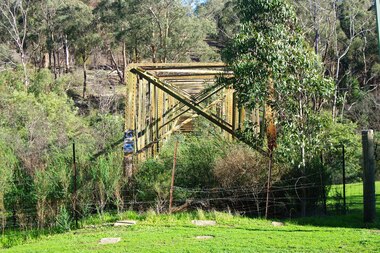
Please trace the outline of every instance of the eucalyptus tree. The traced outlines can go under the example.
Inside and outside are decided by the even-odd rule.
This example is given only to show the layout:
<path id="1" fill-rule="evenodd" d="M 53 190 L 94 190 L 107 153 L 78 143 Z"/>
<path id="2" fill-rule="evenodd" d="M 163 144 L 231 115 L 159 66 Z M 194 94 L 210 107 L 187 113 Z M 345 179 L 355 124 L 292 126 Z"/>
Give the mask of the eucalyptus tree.
<path id="1" fill-rule="evenodd" d="M 295 13 L 290 5 L 284 0 L 238 0 L 238 7 L 242 24 L 241 30 L 230 43 L 224 53 L 224 58 L 230 69 L 234 71 L 234 77 L 231 82 L 237 93 L 237 98 L 239 105 L 252 109 L 256 109 L 264 106 L 266 123 L 268 151 L 270 155 L 277 144 L 276 138 L 280 139 L 277 154 L 283 154 L 283 159 L 287 159 L 289 163 L 299 167 L 302 175 L 306 174 L 306 162 L 312 159 L 320 141 L 321 127 L 318 114 L 326 100 L 331 94 L 333 85 L 331 81 L 324 78 L 320 60 L 308 44 L 297 25 Z M 303 203 L 302 210 L 304 215 L 307 204 Z"/>
<path id="2" fill-rule="evenodd" d="M 185 1 L 175 0 L 160 0 L 158 1 L 150 0 L 136 3 L 134 13 L 144 20 L 141 20 L 143 24 L 139 32 L 146 35 L 147 40 L 142 51 L 148 54 L 153 62 L 168 62 L 189 61 L 193 58 L 199 58 L 211 52 L 205 40 L 208 34 L 215 31 L 215 26 L 210 20 L 197 16 L 194 11 L 193 6 Z M 135 27 L 139 25 L 133 22 L 131 26 Z"/>
<path id="3" fill-rule="evenodd" d="M 100 36 L 96 32 L 94 22 L 94 16 L 92 12 L 92 8 L 85 4 L 80 1 L 74 1 L 69 4 L 58 10 L 58 16 L 57 21 L 61 26 L 64 33 L 67 37 L 68 41 L 73 45 L 76 57 L 78 58 L 82 65 L 83 71 L 83 91 L 82 95 L 85 99 L 87 88 L 87 63 L 88 59 L 93 51 L 97 46 L 101 44 Z"/>
<path id="4" fill-rule="evenodd" d="M 137 62 L 147 60 L 154 62 L 168 62 L 189 61 L 193 58 L 200 59 L 206 56 L 214 57 L 215 53 L 210 48 L 205 41 L 209 33 L 215 33 L 215 23 L 209 19 L 201 15 L 197 15 L 192 4 L 186 1 L 174 0 L 149 0 L 145 1 L 129 0 L 101 0 L 94 11 L 96 23 L 112 59 L 118 55 L 113 52 L 118 48 L 122 47 L 123 66 L 127 61 Z M 115 59 L 113 64 L 118 68 Z M 119 70 L 119 77 L 122 71 Z"/>
<path id="5" fill-rule="evenodd" d="M 24 78 L 23 76 L 25 86 L 27 87 L 29 83 L 29 79 L 27 69 L 27 57 L 25 52 L 26 40 L 28 28 L 30 0 L 2 0 L 0 3 L 0 25 L 9 35 L 11 40 L 15 46 L 20 56 L 21 63 L 23 68 Z"/>
<path id="6" fill-rule="evenodd" d="M 376 67 L 379 63 L 376 47 L 376 20 L 374 9 L 371 8 L 373 1 L 369 0 L 348 0 L 344 1 L 326 0 L 319 1 L 315 0 L 301 0 L 299 1 L 293 1 L 297 11 L 298 19 L 302 28 L 310 42 L 314 45 L 315 52 L 321 56 L 327 75 L 331 77 L 335 80 L 335 90 L 332 101 L 332 114 L 335 119 L 339 115 L 339 111 L 342 118 L 345 110 L 346 103 L 355 103 L 360 97 L 360 90 L 364 91 L 373 89 L 378 80 L 379 74 Z"/>
<path id="7" fill-rule="evenodd" d="M 210 20 L 216 25 L 216 30 L 214 34 L 209 34 L 209 37 L 217 42 L 217 46 L 223 48 L 228 41 L 233 38 L 235 34 L 239 32 L 239 24 L 240 22 L 238 13 L 236 10 L 236 0 L 209 0 L 198 5 L 196 11 L 199 16 Z"/>
<path id="8" fill-rule="evenodd" d="M 27 38 L 29 47 L 31 47 L 28 51 L 31 60 L 33 60 L 36 67 L 45 68 L 50 68 L 56 80 L 61 70 L 61 56 L 64 55 L 64 59 L 66 72 L 68 72 L 70 65 L 69 59 L 70 57 L 69 48 L 66 36 L 63 32 L 61 24 L 57 23 L 58 15 L 58 10 L 69 4 L 61 0 L 35 0 L 31 6 L 31 13 L 34 13 L 30 17 L 30 24 L 29 35 Z"/>
<path id="9" fill-rule="evenodd" d="M 124 76 L 125 70 L 127 63 L 127 58 L 126 45 L 129 34 L 130 37 L 130 27 L 129 23 L 132 21 L 130 16 L 129 1 L 123 0 L 102 0 L 96 7 L 93 12 L 95 17 L 95 22 L 97 26 L 97 31 L 102 38 L 103 42 L 103 46 L 106 52 L 110 56 L 112 63 L 116 69 L 121 83 L 125 82 L 124 81 Z M 123 63 L 121 69 L 116 57 L 115 52 L 120 46 L 121 44 L 121 52 Z"/>

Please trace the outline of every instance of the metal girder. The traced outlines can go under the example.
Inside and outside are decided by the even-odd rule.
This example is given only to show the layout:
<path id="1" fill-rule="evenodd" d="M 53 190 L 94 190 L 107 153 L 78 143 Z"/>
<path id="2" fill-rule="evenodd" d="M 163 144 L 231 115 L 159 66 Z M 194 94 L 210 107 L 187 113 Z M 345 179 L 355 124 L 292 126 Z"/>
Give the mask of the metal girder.
<path id="1" fill-rule="evenodd" d="M 209 113 L 205 112 L 203 108 L 198 105 L 197 101 L 190 97 L 189 97 L 182 93 L 182 91 L 168 84 L 163 82 L 154 76 L 148 73 L 143 69 L 137 67 L 132 69 L 131 68 L 131 72 L 136 74 L 152 83 L 155 86 L 171 96 L 188 107 L 208 120 L 221 128 L 232 135 L 236 137 L 234 130 L 228 126 L 222 123 L 220 119 Z"/>
<path id="2" fill-rule="evenodd" d="M 224 88 L 225 87 L 218 87 L 218 88 L 210 93 L 209 93 L 205 96 L 201 98 L 199 99 L 201 100 L 197 100 L 196 104 L 198 105 L 218 92 Z M 172 119 L 168 122 L 166 124 L 171 122 L 175 120 L 186 113 L 192 109 L 190 108 L 188 108 L 183 111 L 179 112 L 178 114 L 174 115 Z M 224 120 L 219 118 L 218 118 L 222 123 L 229 126 L 230 127 L 232 127 L 233 126 Z M 179 110 L 183 109 L 183 108 L 187 106 L 183 105 Z M 204 109 L 206 109 L 205 107 Z"/>
<path id="3" fill-rule="evenodd" d="M 207 67 L 210 68 L 220 68 L 225 67 L 225 63 L 221 62 L 217 62 L 213 63 L 140 63 L 127 65 L 132 69 L 133 68 L 138 68 L 136 67 L 143 68 L 144 70 L 165 69 L 190 69 Z"/>

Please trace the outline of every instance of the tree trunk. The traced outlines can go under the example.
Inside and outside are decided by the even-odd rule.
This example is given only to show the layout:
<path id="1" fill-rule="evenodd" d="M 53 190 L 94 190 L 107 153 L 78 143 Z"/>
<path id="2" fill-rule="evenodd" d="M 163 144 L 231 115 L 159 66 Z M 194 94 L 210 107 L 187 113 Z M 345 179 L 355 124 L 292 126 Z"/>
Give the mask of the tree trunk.
<path id="1" fill-rule="evenodd" d="M 118 63 L 117 63 L 115 58 L 113 54 L 111 49 L 109 49 L 110 54 L 112 63 L 115 67 L 119 78 L 120 83 L 124 83 L 123 76 L 123 75 L 119 67 Z"/>
<path id="2" fill-rule="evenodd" d="M 306 170 L 306 159 L 305 148 L 306 144 L 305 143 L 305 139 L 304 134 L 305 136 L 303 121 L 304 123 L 304 114 L 302 100 L 302 94 L 300 94 L 299 103 L 299 112 L 301 124 L 300 127 L 300 132 L 299 134 L 302 139 L 301 144 L 301 173 L 302 177 L 305 177 L 306 173 L 305 168 Z M 306 210 L 307 206 L 306 201 L 306 190 L 303 186 L 302 188 L 302 192 L 301 207 L 301 213 L 302 217 L 306 217 Z"/>
<path id="3" fill-rule="evenodd" d="M 48 63 L 49 63 L 48 67 L 51 71 L 52 69 L 52 52 L 49 48 L 48 56 L 49 54 L 48 58 L 49 57 Z"/>
<path id="4" fill-rule="evenodd" d="M 155 63 L 157 62 L 156 57 L 156 50 L 157 52 L 155 45 L 152 44 L 151 46 L 152 52 L 152 62 Z"/>
<path id="5" fill-rule="evenodd" d="M 27 88 L 29 86 L 29 82 L 26 63 L 25 56 L 25 54 L 23 50 L 21 50 L 21 60 L 23 68 L 24 80 L 24 84 Z"/>
<path id="6" fill-rule="evenodd" d="M 56 64 L 56 54 L 54 50 L 53 49 L 52 55 L 53 53 L 53 70 L 55 81 L 57 79 Z"/>
<path id="7" fill-rule="evenodd" d="M 83 100 L 86 96 L 87 82 L 87 73 L 86 58 L 85 56 L 82 57 L 83 61 L 83 79 L 84 77 L 83 82 L 83 96 L 82 94 Z"/>
<path id="8" fill-rule="evenodd" d="M 67 37 L 66 35 L 64 39 L 64 43 L 65 59 L 65 63 L 66 73 L 69 73 L 70 69 L 70 63 L 69 59 L 70 55 L 69 50 L 67 38 Z"/>
<path id="9" fill-rule="evenodd" d="M 164 41 L 164 57 L 163 62 L 165 63 L 167 62 L 168 54 L 168 48 L 167 50 L 168 46 L 167 43 L 169 35 L 169 11 L 167 11 L 166 18 L 165 36 Z"/>
<path id="10" fill-rule="evenodd" d="M 313 18 L 315 34 L 314 41 L 314 49 L 316 54 L 320 53 L 319 52 L 319 37 L 320 39 L 319 30 L 319 26 L 317 18 L 318 18 L 317 4 L 315 0 L 313 2 Z"/>
<path id="11" fill-rule="evenodd" d="M 59 48 L 56 53 L 57 55 L 57 66 L 58 70 L 57 73 L 59 77 L 61 73 L 61 64 L 60 57 Z"/>
<path id="12" fill-rule="evenodd" d="M 267 123 L 266 131 L 268 151 L 269 153 L 268 179 L 267 184 L 266 205 L 265 212 L 265 217 L 267 220 L 269 213 L 269 199 L 271 184 L 272 176 L 272 172 L 273 152 L 276 145 L 277 132 L 275 122 L 275 110 L 273 107 L 273 103 L 275 99 L 275 91 L 273 79 L 269 76 L 268 83 L 268 96 L 265 107 L 265 120 Z"/>
<path id="13" fill-rule="evenodd" d="M 45 53 L 43 56 L 43 60 L 42 65 L 43 68 L 48 69 L 50 66 L 50 62 L 49 60 L 50 56 L 49 58 L 49 53 Z"/>
<path id="14" fill-rule="evenodd" d="M 125 41 L 123 41 L 122 46 L 123 63 L 123 83 L 125 83 L 126 73 L 127 64 L 126 49 L 126 45 Z"/>

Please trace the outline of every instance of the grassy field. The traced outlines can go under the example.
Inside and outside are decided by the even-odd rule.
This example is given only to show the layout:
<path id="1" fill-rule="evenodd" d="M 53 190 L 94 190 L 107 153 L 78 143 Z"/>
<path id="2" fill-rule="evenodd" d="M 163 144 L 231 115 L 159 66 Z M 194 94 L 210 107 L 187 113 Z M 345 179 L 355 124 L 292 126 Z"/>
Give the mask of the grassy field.
<path id="1" fill-rule="evenodd" d="M 28 239 L 26 243 L 2 251 L 7 252 L 380 252 L 380 221 L 370 225 L 362 223 L 362 215 L 359 205 L 344 216 L 334 216 L 312 217 L 285 221 L 285 226 L 279 227 L 272 226 L 271 221 L 260 219 L 252 219 L 219 212 L 205 213 L 201 211 L 190 213 L 183 213 L 172 215 L 157 215 L 153 212 L 138 216 L 135 212 L 128 212 L 118 216 L 104 215 L 101 220 L 97 217 L 83 221 L 85 228 L 61 234 L 36 236 Z M 126 227 L 114 227 L 107 225 L 88 226 L 92 224 L 99 224 L 110 223 L 119 219 L 132 219 L 137 221 L 137 225 Z M 347 192 L 348 200 L 356 201 L 357 196 L 361 197 L 361 184 L 349 185 L 351 193 Z M 197 227 L 190 222 L 195 219 L 211 219 L 217 222 L 217 226 Z M 121 241 L 116 244 L 103 245 L 99 244 L 100 239 L 107 237 L 120 237 Z M 196 236 L 212 236 L 212 239 L 197 239 Z M 378 181 L 377 185 L 378 193 L 380 185 Z M 380 212 L 380 205 L 376 207 Z"/>
<path id="2" fill-rule="evenodd" d="M 363 187 L 362 183 L 355 183 L 351 184 L 347 184 L 346 187 L 346 192 L 347 204 L 350 209 L 362 209 L 363 197 Z M 342 195 L 343 193 L 343 185 L 334 185 L 330 190 L 328 196 L 329 194 L 330 199 L 332 199 L 334 195 L 338 194 Z M 376 192 L 376 196 L 377 202 L 380 202 L 380 181 L 375 182 Z"/>

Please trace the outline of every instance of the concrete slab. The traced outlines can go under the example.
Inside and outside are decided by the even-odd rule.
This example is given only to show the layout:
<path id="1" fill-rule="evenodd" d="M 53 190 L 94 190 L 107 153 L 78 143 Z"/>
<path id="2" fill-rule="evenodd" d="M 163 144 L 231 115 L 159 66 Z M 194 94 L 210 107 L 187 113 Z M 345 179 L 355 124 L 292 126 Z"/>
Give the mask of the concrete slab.
<path id="1" fill-rule="evenodd" d="M 118 222 L 114 223 L 114 226 L 129 226 L 136 225 L 137 223 L 137 221 L 131 220 L 124 220 L 120 221 L 116 221 Z"/>
<path id="2" fill-rule="evenodd" d="M 210 220 L 192 220 L 192 223 L 197 226 L 214 226 L 216 225 L 216 221 Z"/>
<path id="3" fill-rule="evenodd" d="M 285 224 L 282 222 L 276 222 L 274 220 L 271 224 L 276 227 L 284 226 Z"/>
<path id="4" fill-rule="evenodd" d="M 213 236 L 196 236 L 196 239 L 203 240 L 213 239 L 215 237 Z"/>
<path id="5" fill-rule="evenodd" d="M 102 238 L 99 243 L 100 244 L 104 245 L 105 244 L 115 244 L 121 241 L 121 238 Z"/>

